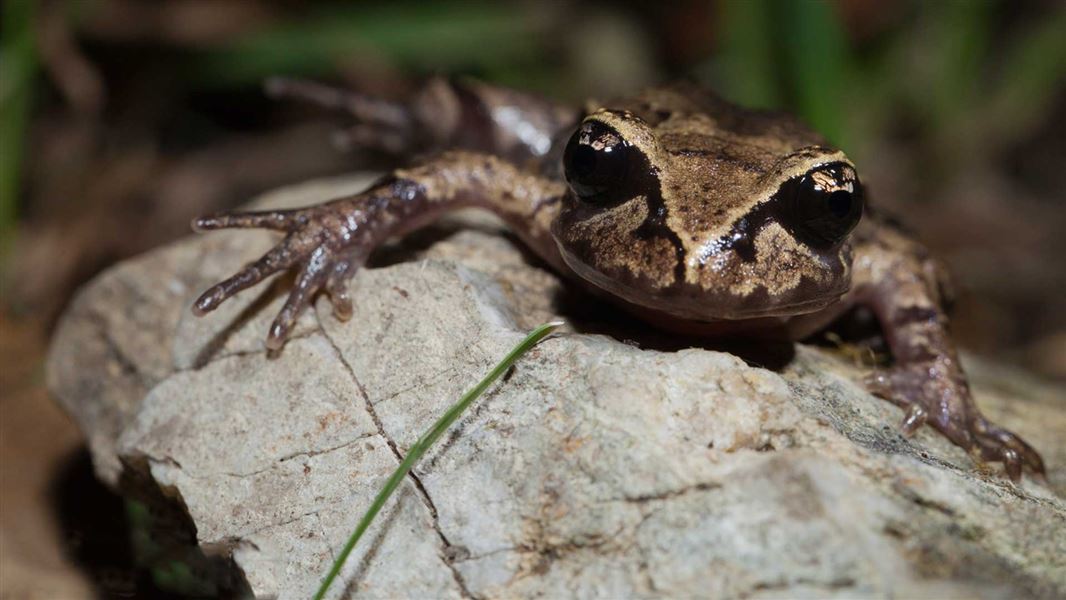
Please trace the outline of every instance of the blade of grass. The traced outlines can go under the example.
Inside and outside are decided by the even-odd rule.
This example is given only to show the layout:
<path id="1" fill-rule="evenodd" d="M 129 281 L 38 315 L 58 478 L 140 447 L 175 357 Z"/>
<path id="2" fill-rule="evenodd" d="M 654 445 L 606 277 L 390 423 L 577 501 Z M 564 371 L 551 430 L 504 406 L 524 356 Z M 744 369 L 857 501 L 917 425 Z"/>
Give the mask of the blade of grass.
<path id="1" fill-rule="evenodd" d="M 552 322 L 541 325 L 532 331 L 501 360 L 481 381 L 468 391 L 437 420 L 432 427 L 421 436 L 409 450 L 401 463 L 383 486 L 349 538 L 343 549 L 338 555 L 314 596 L 314 600 L 321 600 L 339 573 L 351 552 L 389 498 L 418 461 L 449 427 L 460 417 L 462 413 L 523 355 L 563 323 Z"/>

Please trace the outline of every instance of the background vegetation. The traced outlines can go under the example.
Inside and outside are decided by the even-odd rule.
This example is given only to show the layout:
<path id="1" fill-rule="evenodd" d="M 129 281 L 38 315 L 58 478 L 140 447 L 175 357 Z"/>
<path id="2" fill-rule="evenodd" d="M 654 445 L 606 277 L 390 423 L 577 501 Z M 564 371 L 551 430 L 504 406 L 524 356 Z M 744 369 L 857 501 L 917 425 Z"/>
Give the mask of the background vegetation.
<path id="1" fill-rule="evenodd" d="M 67 423 L 45 402 L 39 367 L 50 326 L 77 286 L 113 262 L 186 234 L 191 216 L 240 204 L 259 191 L 308 178 L 391 164 L 387 157 L 340 151 L 330 144 L 330 133 L 348 124 L 343 116 L 269 100 L 261 92 L 262 79 L 277 74 L 316 78 L 387 96 L 401 96 L 423 77 L 437 73 L 469 75 L 573 101 L 618 94 L 675 77 L 696 78 L 742 104 L 795 111 L 854 157 L 875 203 L 894 213 L 950 263 L 961 285 L 955 327 L 966 348 L 1066 381 L 1066 235 L 1066 7 L 1057 0 L 834 0 L 681 0 L 665 3 L 560 0 L 555 2 L 271 0 L 4 0 L 0 15 L 0 360 L 10 366 L 3 375 L 5 432 L 32 420 L 55 434 L 33 436 L 3 457 L 5 505 L 44 492 L 9 479 L 13 461 L 49 472 L 78 445 Z M 56 527 L 54 513 L 36 521 L 8 512 L 0 519 L 1 539 L 19 539 L 19 527 Z M 112 568 L 128 563 L 121 542 L 80 548 Z M 50 554 L 55 573 L 72 553 L 71 536 L 94 539 L 92 533 L 63 526 L 68 546 Z M 118 571 L 127 577 L 107 590 L 144 590 L 135 570 Z M 100 588 L 100 568 L 92 568 L 88 580 Z"/>

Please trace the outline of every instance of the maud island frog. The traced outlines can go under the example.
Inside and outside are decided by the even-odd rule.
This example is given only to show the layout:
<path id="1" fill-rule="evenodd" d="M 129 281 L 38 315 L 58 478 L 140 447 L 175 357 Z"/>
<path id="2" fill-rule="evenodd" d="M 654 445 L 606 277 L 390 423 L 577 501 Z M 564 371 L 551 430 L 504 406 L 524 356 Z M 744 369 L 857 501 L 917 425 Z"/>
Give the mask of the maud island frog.
<path id="1" fill-rule="evenodd" d="M 1025 468 L 1042 477 L 1045 469 L 1040 455 L 1017 435 L 988 421 L 976 407 L 947 329 L 942 268 L 918 242 L 864 208 L 863 188 L 852 161 L 790 115 L 740 108 L 693 84 L 672 85 L 576 110 L 529 95 L 480 83 L 433 80 L 407 103 L 393 103 L 304 82 L 279 81 L 272 84 L 275 94 L 311 100 L 353 113 L 359 122 L 347 135 L 358 143 L 431 156 L 388 175 L 362 193 L 303 209 L 207 216 L 193 221 L 197 230 L 247 227 L 273 229 L 286 235 L 276 247 L 232 277 L 210 288 L 195 302 L 194 311 L 204 315 L 229 297 L 279 271 L 296 270 L 296 282 L 267 335 L 268 348 L 281 349 L 296 319 L 319 292 L 329 295 L 336 317 L 347 320 L 354 313 L 347 286 L 352 275 L 384 240 L 422 227 L 448 210 L 474 206 L 492 211 L 556 271 L 607 297 L 652 326 L 691 335 L 800 340 L 822 329 L 856 306 L 865 306 L 876 316 L 895 363 L 867 378 L 870 390 L 903 408 L 902 430 L 908 434 L 928 423 L 979 460 L 1000 462 L 1015 481 Z"/>

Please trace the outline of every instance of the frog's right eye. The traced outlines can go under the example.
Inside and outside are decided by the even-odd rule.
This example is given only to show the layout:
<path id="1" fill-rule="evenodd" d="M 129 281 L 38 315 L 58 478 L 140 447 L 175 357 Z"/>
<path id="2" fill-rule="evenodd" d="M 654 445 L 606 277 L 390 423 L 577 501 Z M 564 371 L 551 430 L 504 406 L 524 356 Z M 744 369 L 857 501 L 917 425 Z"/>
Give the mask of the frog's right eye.
<path id="1" fill-rule="evenodd" d="M 629 169 L 631 146 L 613 129 L 593 119 L 583 123 L 570 139 L 565 149 L 563 158 L 565 177 L 571 188 L 578 197 L 587 202 L 608 202 L 615 196 L 614 192 L 625 183 Z"/>
<path id="2" fill-rule="evenodd" d="M 784 204 L 787 226 L 809 243 L 818 247 L 828 247 L 838 244 L 856 227 L 863 213 L 863 200 L 862 189 L 854 169 L 849 165 L 842 163 L 835 163 L 819 167 L 798 178 L 791 180 L 784 185 L 779 193 Z"/>

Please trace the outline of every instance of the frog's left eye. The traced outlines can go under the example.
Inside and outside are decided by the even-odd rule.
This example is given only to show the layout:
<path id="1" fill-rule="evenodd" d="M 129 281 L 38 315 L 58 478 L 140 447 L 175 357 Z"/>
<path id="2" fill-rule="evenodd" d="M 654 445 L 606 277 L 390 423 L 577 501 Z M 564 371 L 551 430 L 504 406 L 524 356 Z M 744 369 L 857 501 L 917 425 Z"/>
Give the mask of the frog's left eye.
<path id="1" fill-rule="evenodd" d="M 857 225 L 863 213 L 863 201 L 862 190 L 852 167 L 842 162 L 818 168 L 787 183 L 782 190 L 787 220 L 793 230 L 813 245 L 827 247 L 840 243 Z"/>
<path id="2" fill-rule="evenodd" d="M 625 183 L 629 168 L 631 147 L 614 129 L 597 121 L 591 120 L 583 123 L 570 139 L 564 151 L 563 164 L 566 179 L 574 193 L 583 200 L 589 202 L 610 202 L 615 196 L 615 192 Z"/>

